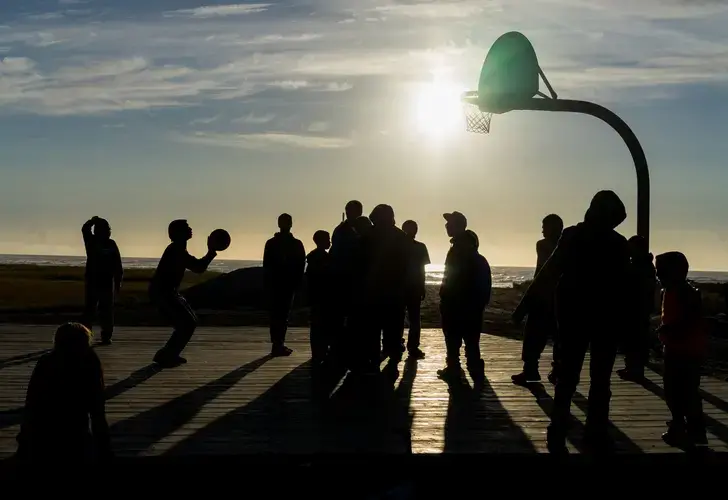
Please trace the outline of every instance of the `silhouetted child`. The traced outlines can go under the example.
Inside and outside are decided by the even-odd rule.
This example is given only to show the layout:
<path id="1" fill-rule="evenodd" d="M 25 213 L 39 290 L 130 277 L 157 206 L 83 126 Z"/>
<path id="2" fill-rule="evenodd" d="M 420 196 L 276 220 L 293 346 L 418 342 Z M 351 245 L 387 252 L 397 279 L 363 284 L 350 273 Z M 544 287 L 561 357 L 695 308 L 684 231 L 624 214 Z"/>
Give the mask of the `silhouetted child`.
<path id="1" fill-rule="evenodd" d="M 53 350 L 38 360 L 29 382 L 20 432 L 18 436 L 18 458 L 25 461 L 51 461 L 70 464 L 95 459 L 110 458 L 111 450 L 108 425 L 105 413 L 104 379 L 101 362 L 89 343 L 93 333 L 81 323 L 68 323 L 59 327 L 55 333 Z"/>
<path id="2" fill-rule="evenodd" d="M 425 269 L 427 265 L 431 263 L 428 250 L 425 244 L 415 239 L 418 231 L 418 224 L 412 220 L 407 220 L 402 225 L 402 229 L 409 239 L 407 290 L 406 295 L 406 310 L 409 323 L 409 328 L 407 344 L 407 350 L 412 359 L 422 359 L 426 356 L 420 348 L 421 330 L 421 304 L 424 300 L 426 295 L 426 276 Z"/>
<path id="3" fill-rule="evenodd" d="M 699 390 L 701 378 L 701 367 L 707 345 L 707 332 L 705 323 L 702 317 L 700 292 L 686 281 L 690 264 L 681 252 L 669 252 L 657 256 L 656 261 L 657 276 L 662 284 L 662 305 L 661 324 L 658 330 L 658 335 L 664 346 L 664 368 L 663 379 L 666 402 L 672 416 L 672 421 L 668 423 L 668 431 L 662 435 L 665 442 L 673 446 L 692 445 L 708 445 L 703 417 L 702 401 Z"/>
<path id="4" fill-rule="evenodd" d="M 513 383 L 522 384 L 540 381 L 539 362 L 549 338 L 553 340 L 553 354 L 552 369 L 548 376 L 549 381 L 555 385 L 558 373 L 559 347 L 557 339 L 558 330 L 552 296 L 547 299 L 539 297 L 531 296 L 526 300 L 522 300 L 513 315 L 516 322 L 520 322 L 523 316 L 529 315 L 525 326 L 522 350 L 523 372 L 512 376 Z M 542 233 L 544 238 L 538 241 L 536 246 L 537 256 L 535 275 L 538 274 L 557 246 L 563 230 L 563 220 L 557 214 L 549 214 L 542 220 Z"/>
<path id="5" fill-rule="evenodd" d="M 328 251 L 331 246 L 330 236 L 327 231 L 320 230 L 315 232 L 313 239 L 317 247 L 306 256 L 307 262 L 306 274 L 308 289 L 308 296 L 311 309 L 310 340 L 313 363 L 320 364 L 325 360 L 332 343 L 332 310 L 332 299 L 334 294 L 332 277 L 331 260 Z"/>
<path id="6" fill-rule="evenodd" d="M 208 252 L 203 258 L 199 259 L 189 254 L 186 243 L 191 239 L 193 233 L 186 220 L 175 220 L 168 225 L 168 235 L 171 242 L 165 250 L 159 262 L 150 284 L 149 291 L 152 302 L 157 306 L 162 314 L 174 326 L 174 331 L 164 347 L 156 352 L 153 361 L 163 367 L 172 367 L 186 363 L 186 359 L 180 356 L 182 352 L 191 338 L 196 328 L 198 320 L 196 315 L 185 299 L 178 291 L 186 270 L 199 274 L 204 273 L 217 254 L 209 237 L 207 242 Z"/>
<path id="7" fill-rule="evenodd" d="M 631 254 L 630 263 L 631 281 L 628 285 L 626 292 L 631 294 L 628 308 L 627 326 L 624 330 L 625 337 L 622 343 L 625 356 L 625 368 L 617 371 L 618 375 L 624 380 L 641 381 L 644 377 L 644 370 L 649 358 L 650 340 L 650 320 L 655 308 L 656 272 L 653 263 L 653 256 L 649 251 L 646 240 L 640 236 L 634 236 L 628 240 Z"/>
<path id="8" fill-rule="evenodd" d="M 121 286 L 123 275 L 123 269 L 119 250 L 117 245 L 111 237 L 111 229 L 109 223 L 104 219 L 95 216 L 82 225 L 82 232 L 87 258 L 85 274 L 85 308 L 82 323 L 91 330 L 98 309 L 101 331 L 101 340 L 103 344 L 110 344 L 112 339 L 114 324 L 114 298 Z"/>

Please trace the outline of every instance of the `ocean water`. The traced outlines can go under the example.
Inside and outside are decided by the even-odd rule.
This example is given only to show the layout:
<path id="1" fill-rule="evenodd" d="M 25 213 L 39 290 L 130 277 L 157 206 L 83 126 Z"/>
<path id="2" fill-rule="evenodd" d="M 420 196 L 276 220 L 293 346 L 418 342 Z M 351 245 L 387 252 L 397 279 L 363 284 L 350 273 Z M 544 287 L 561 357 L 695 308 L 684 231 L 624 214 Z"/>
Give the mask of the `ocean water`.
<path id="1" fill-rule="evenodd" d="M 0 255 L 0 265 L 12 265 L 25 264 L 45 266 L 68 266 L 81 267 L 85 266 L 86 257 L 72 256 L 24 255 Z M 535 269 L 531 267 L 514 267 L 492 266 L 493 287 L 504 288 L 510 287 L 515 283 L 520 283 L 532 279 Z M 254 260 L 234 260 L 216 259 L 210 266 L 210 270 L 221 272 L 228 272 L 238 269 L 262 266 L 262 261 Z M 699 282 L 728 282 L 728 272 L 712 271 L 695 271 L 690 273 L 690 279 Z M 152 258 L 122 258 L 124 267 L 130 269 L 134 268 L 145 269 L 156 267 L 158 259 Z M 426 279 L 428 284 L 438 284 L 442 281 L 444 266 L 440 264 L 430 264 L 426 270 Z"/>

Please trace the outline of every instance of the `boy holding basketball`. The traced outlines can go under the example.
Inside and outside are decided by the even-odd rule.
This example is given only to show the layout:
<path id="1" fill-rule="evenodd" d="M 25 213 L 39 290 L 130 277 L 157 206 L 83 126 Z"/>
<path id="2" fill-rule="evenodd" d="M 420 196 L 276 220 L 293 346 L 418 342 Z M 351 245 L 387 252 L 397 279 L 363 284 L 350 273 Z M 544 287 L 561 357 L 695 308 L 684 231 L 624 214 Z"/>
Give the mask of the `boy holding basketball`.
<path id="1" fill-rule="evenodd" d="M 209 265 L 216 256 L 218 250 L 222 250 L 230 243 L 221 241 L 214 232 L 207 240 L 208 252 L 203 258 L 199 259 L 189 254 L 187 250 L 187 243 L 191 238 L 193 233 L 186 220 L 176 220 L 169 223 L 168 232 L 171 243 L 166 249 L 151 280 L 149 291 L 152 302 L 156 304 L 162 314 L 174 326 L 174 331 L 164 347 L 157 352 L 152 361 L 164 367 L 171 367 L 186 363 L 186 359 L 180 356 L 194 332 L 198 321 L 194 312 L 179 291 L 180 286 L 186 270 L 200 274 L 206 271 Z"/>

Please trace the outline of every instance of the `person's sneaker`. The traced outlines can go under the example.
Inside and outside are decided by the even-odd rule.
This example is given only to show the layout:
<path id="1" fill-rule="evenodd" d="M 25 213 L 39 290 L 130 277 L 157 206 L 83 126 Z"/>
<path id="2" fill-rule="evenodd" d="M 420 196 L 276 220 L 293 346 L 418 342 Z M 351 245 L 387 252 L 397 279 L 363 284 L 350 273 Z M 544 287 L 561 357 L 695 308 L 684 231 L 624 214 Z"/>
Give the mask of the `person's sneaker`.
<path id="1" fill-rule="evenodd" d="M 584 443 L 592 454 L 611 454 L 614 450 L 614 443 L 612 439 L 606 431 L 594 431 L 587 429 L 584 435 Z"/>
<path id="2" fill-rule="evenodd" d="M 161 356 L 159 353 L 154 357 L 153 361 L 161 367 L 164 368 L 173 368 L 187 363 L 186 359 L 180 356 L 167 356 L 163 354 Z"/>
<path id="3" fill-rule="evenodd" d="M 632 370 L 626 368 L 617 370 L 617 374 L 622 380 L 634 382 L 638 383 L 644 381 L 645 379 L 644 371 Z"/>
<path id="4" fill-rule="evenodd" d="M 700 447 L 704 447 L 708 446 L 708 440 L 706 431 L 703 429 L 698 430 L 693 430 L 688 433 L 688 436 L 693 446 Z"/>
<path id="5" fill-rule="evenodd" d="M 103 346 L 107 346 L 112 345 L 112 339 L 110 338 L 102 338 L 99 343 L 99 344 Z"/>
<path id="6" fill-rule="evenodd" d="M 437 371 L 438 377 L 443 380 L 455 380 L 463 378 L 464 373 L 460 365 L 447 365 L 446 367 Z"/>
<path id="7" fill-rule="evenodd" d="M 290 356 L 292 353 L 294 351 L 286 346 L 278 346 L 272 348 L 271 355 L 275 357 L 283 357 Z"/>
<path id="8" fill-rule="evenodd" d="M 566 445 L 566 433 L 563 431 L 550 426 L 547 429 L 547 448 L 550 454 L 557 455 L 568 455 L 568 449 Z"/>
<path id="9" fill-rule="evenodd" d="M 408 350 L 408 357 L 420 360 L 425 358 L 425 353 L 419 348 L 416 348 Z"/>
<path id="10" fill-rule="evenodd" d="M 663 441 L 671 447 L 682 448 L 688 444 L 687 434 L 683 425 L 672 423 L 674 422 L 668 422 L 668 429 L 661 437 Z"/>
<path id="11" fill-rule="evenodd" d="M 525 385 L 531 383 L 537 383 L 541 381 L 541 375 L 537 372 L 530 372 L 524 371 L 511 377 L 513 383 L 519 385 Z"/>

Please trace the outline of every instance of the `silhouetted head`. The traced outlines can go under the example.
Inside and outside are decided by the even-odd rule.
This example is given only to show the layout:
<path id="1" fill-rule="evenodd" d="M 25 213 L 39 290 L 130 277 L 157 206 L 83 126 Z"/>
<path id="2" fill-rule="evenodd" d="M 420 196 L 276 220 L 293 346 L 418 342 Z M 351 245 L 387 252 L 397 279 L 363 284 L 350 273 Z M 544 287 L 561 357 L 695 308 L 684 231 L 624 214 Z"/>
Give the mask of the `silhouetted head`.
<path id="1" fill-rule="evenodd" d="M 191 239 L 193 233 L 187 221 L 187 220 L 182 219 L 171 221 L 168 227 L 168 234 L 171 241 L 176 242 L 185 242 Z"/>
<path id="2" fill-rule="evenodd" d="M 470 230 L 466 230 L 464 234 L 466 239 L 469 243 L 473 245 L 476 250 L 479 248 L 479 239 L 477 235 L 474 231 Z"/>
<path id="3" fill-rule="evenodd" d="M 604 190 L 597 193 L 592 200 L 590 206 L 585 215 L 584 222 L 594 226 L 598 226 L 602 228 L 614 229 L 622 223 L 626 218 L 626 209 L 623 203 L 617 194 L 610 190 Z"/>
<path id="4" fill-rule="evenodd" d="M 680 252 L 674 251 L 658 255 L 655 260 L 655 265 L 658 279 L 665 288 L 672 287 L 686 282 L 689 269 L 689 264 L 685 255 Z"/>
<path id="5" fill-rule="evenodd" d="M 330 235 L 327 231 L 323 230 L 317 230 L 313 236 L 313 240 L 317 247 L 317 248 L 327 250 L 331 247 Z"/>
<path id="6" fill-rule="evenodd" d="M 628 241 L 631 255 L 632 259 L 642 259 L 650 257 L 648 245 L 646 240 L 644 237 L 637 235 L 631 237 Z"/>
<path id="7" fill-rule="evenodd" d="M 345 208 L 346 218 L 349 220 L 354 220 L 359 217 L 363 216 L 363 206 L 361 202 L 357 200 L 351 200 L 346 204 Z"/>
<path id="8" fill-rule="evenodd" d="M 413 239 L 415 238 L 418 232 L 418 226 L 416 222 L 412 220 L 407 220 L 402 224 L 402 228 L 403 232 Z"/>
<path id="9" fill-rule="evenodd" d="M 455 211 L 451 213 L 446 213 L 442 215 L 446 221 L 446 229 L 448 237 L 456 237 L 462 235 L 466 231 L 467 227 L 467 220 L 465 216 L 459 212 Z"/>
<path id="10" fill-rule="evenodd" d="M 278 218 L 278 225 L 280 232 L 284 233 L 288 233 L 291 231 L 293 223 L 291 214 L 283 213 Z"/>
<path id="11" fill-rule="evenodd" d="M 545 239 L 551 241 L 558 241 L 560 237 L 563 230 L 564 224 L 562 218 L 556 214 L 549 214 L 543 219 L 542 224 L 542 233 Z"/>
<path id="12" fill-rule="evenodd" d="M 355 219 L 353 223 L 354 230 L 361 236 L 365 235 L 371 230 L 372 226 L 372 222 L 368 217 L 364 216 L 360 216 Z"/>
<path id="13" fill-rule="evenodd" d="M 386 204 L 380 204 L 375 207 L 372 211 L 369 217 L 374 227 L 395 226 L 395 215 L 392 207 Z"/>
<path id="14" fill-rule="evenodd" d="M 77 354 L 85 352 L 89 349 L 93 334 L 87 327 L 79 323 L 65 323 L 56 330 L 54 337 L 54 350 L 69 354 Z"/>
<path id="15" fill-rule="evenodd" d="M 93 230 L 95 238 L 99 240 L 109 240 L 111 236 L 111 230 L 109 222 L 105 219 L 98 219 L 94 224 L 94 228 Z"/>

